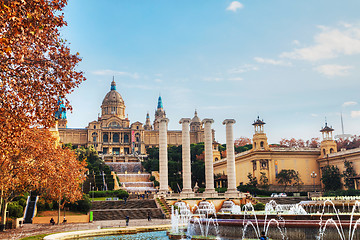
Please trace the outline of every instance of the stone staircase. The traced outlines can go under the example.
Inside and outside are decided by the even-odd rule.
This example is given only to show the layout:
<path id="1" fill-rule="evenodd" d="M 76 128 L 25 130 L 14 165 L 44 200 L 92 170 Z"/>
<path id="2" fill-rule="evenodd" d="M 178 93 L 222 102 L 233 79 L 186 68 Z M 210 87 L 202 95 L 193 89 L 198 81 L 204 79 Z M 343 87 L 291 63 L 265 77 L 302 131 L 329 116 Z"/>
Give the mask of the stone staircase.
<path id="1" fill-rule="evenodd" d="M 156 206 L 155 200 L 128 200 L 127 202 L 123 201 L 96 201 L 92 203 L 93 217 L 94 221 L 109 220 L 124 220 L 127 215 L 131 219 L 147 219 L 149 212 L 152 219 L 153 218 L 164 218 L 164 215 L 161 209 Z"/>

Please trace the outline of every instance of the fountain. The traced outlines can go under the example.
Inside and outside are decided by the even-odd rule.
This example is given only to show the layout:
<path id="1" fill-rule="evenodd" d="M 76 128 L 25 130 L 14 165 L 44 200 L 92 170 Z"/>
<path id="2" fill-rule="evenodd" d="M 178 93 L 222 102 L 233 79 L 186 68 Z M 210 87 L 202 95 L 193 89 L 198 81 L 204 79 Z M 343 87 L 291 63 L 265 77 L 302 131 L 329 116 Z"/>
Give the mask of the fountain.
<path id="1" fill-rule="evenodd" d="M 303 203 L 297 204 L 278 204 L 273 200 L 266 204 L 264 211 L 255 211 L 254 206 L 250 203 L 245 204 L 242 209 L 237 205 L 230 203 L 230 201 L 225 201 L 217 214 L 214 205 L 206 201 L 202 201 L 196 205 L 193 209 L 194 214 L 189 214 L 189 208 L 185 202 L 176 203 L 172 221 L 174 224 L 172 231 L 185 232 L 174 225 L 188 225 L 186 235 L 188 239 L 210 239 L 214 238 L 221 239 L 226 239 L 231 238 L 240 239 L 251 238 L 258 239 L 262 231 L 272 239 L 283 239 L 300 240 L 309 239 L 328 240 L 332 239 L 349 240 L 360 240 L 360 232 L 357 230 L 360 223 L 360 215 L 356 213 L 360 211 L 360 202 L 354 202 L 350 212 L 346 213 L 343 211 L 348 208 L 347 204 L 333 202 L 329 200 L 325 200 L 321 202 L 313 202 L 312 205 Z M 187 216 L 180 224 L 181 211 Z M 304 210 L 306 209 L 315 213 L 310 213 Z M 181 237 L 184 238 L 184 232 Z"/>

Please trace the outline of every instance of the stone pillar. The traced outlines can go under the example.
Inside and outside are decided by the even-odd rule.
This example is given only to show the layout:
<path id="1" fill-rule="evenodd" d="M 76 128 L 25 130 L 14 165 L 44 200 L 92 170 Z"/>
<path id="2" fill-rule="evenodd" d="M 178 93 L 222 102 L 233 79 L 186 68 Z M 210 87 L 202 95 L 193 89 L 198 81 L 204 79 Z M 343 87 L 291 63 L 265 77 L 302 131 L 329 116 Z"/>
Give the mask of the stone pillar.
<path id="1" fill-rule="evenodd" d="M 214 183 L 213 162 L 213 141 L 211 125 L 214 121 L 213 119 L 203 119 L 202 123 L 204 124 L 204 128 L 205 156 L 205 178 L 206 186 L 204 194 L 205 197 L 212 197 L 217 196 L 217 194 L 214 187 Z"/>
<path id="2" fill-rule="evenodd" d="M 191 184 L 191 167 L 190 146 L 190 129 L 189 125 L 192 119 L 188 118 L 183 118 L 178 122 L 183 125 L 182 126 L 182 166 L 183 184 L 183 188 L 181 194 L 182 197 L 191 197 L 195 195 L 192 191 Z"/>
<path id="3" fill-rule="evenodd" d="M 226 138 L 227 166 L 227 174 L 228 186 L 226 194 L 226 196 L 231 197 L 238 197 L 238 192 L 236 186 L 236 179 L 235 160 L 234 145 L 233 128 L 233 124 L 237 122 L 233 119 L 226 119 L 223 121 L 223 125 L 226 125 Z"/>
<path id="4" fill-rule="evenodd" d="M 160 118 L 162 119 L 158 119 L 159 125 L 159 168 L 160 186 L 159 193 L 162 194 L 166 194 L 168 191 L 168 162 L 167 141 L 167 125 L 169 120 L 166 118 Z"/>

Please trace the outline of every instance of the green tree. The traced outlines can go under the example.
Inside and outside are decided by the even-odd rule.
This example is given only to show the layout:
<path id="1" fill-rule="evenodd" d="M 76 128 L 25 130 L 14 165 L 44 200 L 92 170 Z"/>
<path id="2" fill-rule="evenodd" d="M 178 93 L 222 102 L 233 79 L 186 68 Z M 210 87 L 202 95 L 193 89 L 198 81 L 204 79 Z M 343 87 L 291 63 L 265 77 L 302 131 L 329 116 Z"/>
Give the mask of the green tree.
<path id="1" fill-rule="evenodd" d="M 345 171 L 343 171 L 343 175 L 345 184 L 345 187 L 349 189 L 355 189 L 354 179 L 352 179 L 350 178 L 356 176 L 356 173 L 353 167 L 352 162 L 345 160 L 344 163 Z"/>
<path id="2" fill-rule="evenodd" d="M 110 167 L 105 164 L 103 160 L 99 157 L 98 153 L 94 147 L 95 146 L 90 145 L 90 146 L 86 148 L 82 147 L 76 149 L 76 153 L 80 161 L 86 160 L 87 163 L 87 167 L 90 173 L 93 173 L 97 175 L 103 172 L 107 174 L 109 174 L 111 170 L 110 171 Z"/>
<path id="3" fill-rule="evenodd" d="M 287 186 L 290 185 L 297 185 L 301 184 L 301 180 L 299 174 L 299 172 L 292 169 L 283 169 L 278 174 L 276 178 L 278 183 L 285 186 L 283 191 L 285 192 Z"/>
<path id="4" fill-rule="evenodd" d="M 324 185 L 325 191 L 333 191 L 338 190 L 342 188 L 342 184 L 341 180 L 342 176 L 337 166 L 326 166 L 322 168 L 322 174 L 321 181 L 322 181 Z"/>
<path id="5" fill-rule="evenodd" d="M 269 186 L 269 181 L 268 177 L 267 177 L 265 172 L 260 172 L 261 176 L 260 177 L 259 183 L 261 188 L 263 188 L 267 189 Z"/>
<path id="6" fill-rule="evenodd" d="M 258 183 L 257 180 L 257 178 L 252 176 L 252 174 L 250 173 L 248 173 L 247 177 L 249 180 L 249 181 L 246 185 L 252 186 L 252 187 L 256 188 Z"/>

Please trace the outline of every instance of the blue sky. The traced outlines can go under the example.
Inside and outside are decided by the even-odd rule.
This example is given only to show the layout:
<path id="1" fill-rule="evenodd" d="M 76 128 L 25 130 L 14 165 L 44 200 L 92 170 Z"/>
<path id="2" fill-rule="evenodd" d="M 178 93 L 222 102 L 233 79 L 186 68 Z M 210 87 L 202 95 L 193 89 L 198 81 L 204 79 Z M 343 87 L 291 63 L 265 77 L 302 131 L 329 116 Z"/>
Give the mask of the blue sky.
<path id="1" fill-rule="evenodd" d="M 68 97 L 73 107 L 73 112 L 68 114 L 68 128 L 85 128 L 89 122 L 97 119 L 103 97 L 110 89 L 111 80 L 114 74 L 118 90 L 124 99 L 129 120 L 144 122 L 147 111 L 153 121 L 158 96 L 161 94 L 169 122 L 169 129 L 180 129 L 179 118 L 192 117 L 196 108 L 200 118 L 211 118 L 215 119 L 216 140 L 225 144 L 225 128 L 221 122 L 227 118 L 234 118 L 237 122 L 234 126 L 234 137 L 253 136 L 252 122 L 259 115 L 267 123 L 265 129 L 270 143 L 277 143 L 283 138 L 303 138 L 320 137 L 320 129 L 326 117 L 335 130 L 335 134 L 341 134 L 340 111 L 343 115 L 346 133 L 360 135 L 360 14 L 360 0 L 339 1 L 327 0 L 245 0 L 241 1 L 199 0 L 166 1 L 162 0 L 108 0 L 104 1 L 86 0 L 70 0 L 64 12 L 68 26 L 61 31 L 74 52 L 79 52 L 83 60 L 77 68 L 85 72 L 87 80 Z"/>

